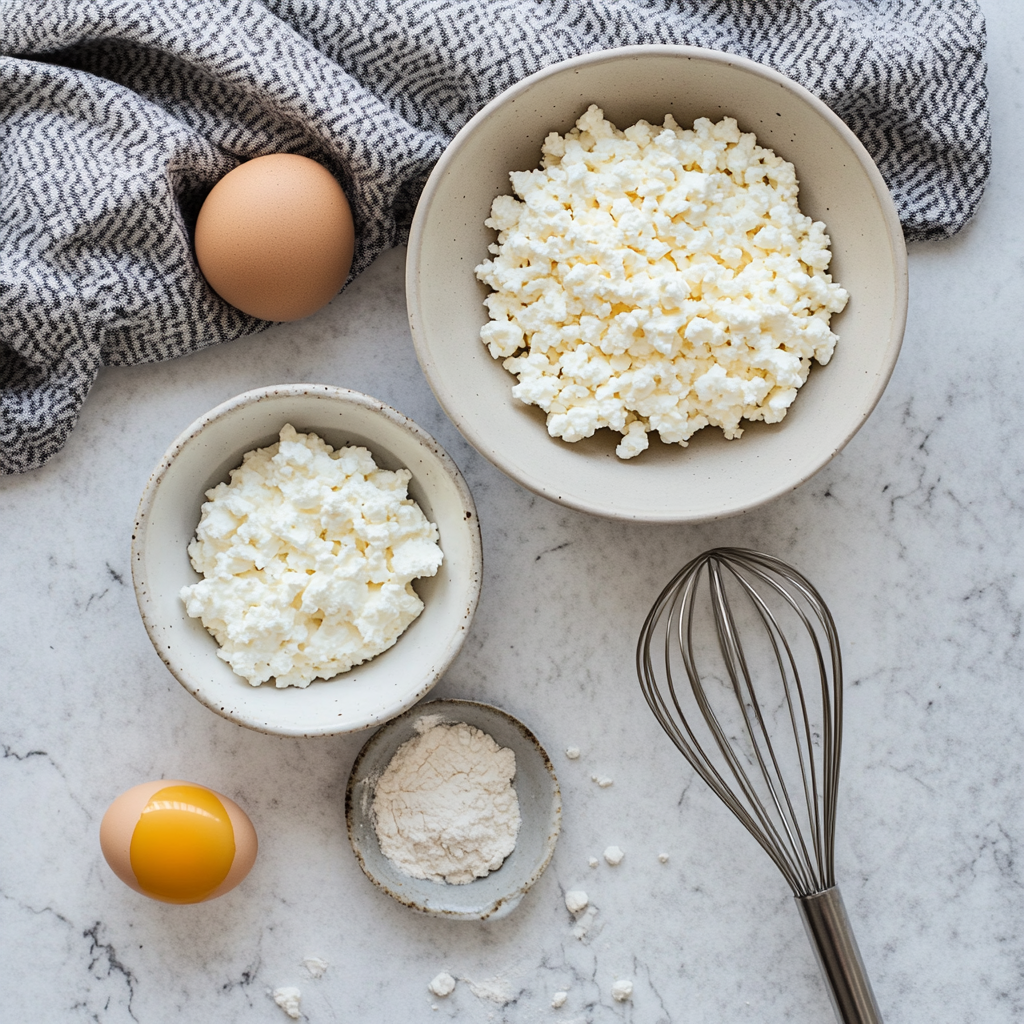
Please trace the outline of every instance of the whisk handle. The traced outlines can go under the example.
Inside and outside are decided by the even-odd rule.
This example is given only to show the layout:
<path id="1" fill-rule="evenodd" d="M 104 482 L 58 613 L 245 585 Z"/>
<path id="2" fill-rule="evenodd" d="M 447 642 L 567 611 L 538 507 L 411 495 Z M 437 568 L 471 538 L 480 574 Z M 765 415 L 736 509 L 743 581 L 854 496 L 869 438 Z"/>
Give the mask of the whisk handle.
<path id="1" fill-rule="evenodd" d="M 882 1020 L 838 887 L 834 886 L 821 892 L 796 898 L 808 936 L 816 954 L 828 988 L 837 1019 L 842 1024 L 882 1024 Z"/>

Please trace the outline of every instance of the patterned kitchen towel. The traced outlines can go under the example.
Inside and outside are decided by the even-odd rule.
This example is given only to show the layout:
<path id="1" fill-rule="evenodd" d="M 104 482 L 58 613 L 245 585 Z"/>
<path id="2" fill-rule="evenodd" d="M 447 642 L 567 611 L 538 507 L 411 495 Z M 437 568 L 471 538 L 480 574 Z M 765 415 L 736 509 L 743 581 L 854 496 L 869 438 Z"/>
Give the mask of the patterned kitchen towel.
<path id="1" fill-rule="evenodd" d="M 354 274 L 403 237 L 424 181 L 452 135 L 488 100 L 540 67 L 581 53 L 635 43 L 687 43 L 745 55 L 785 73 L 822 98 L 862 138 L 892 190 L 908 239 L 942 239 L 960 230 L 977 208 L 990 167 L 983 16 L 974 0 L 264 0 L 0 0 L 0 472 L 14 473 L 41 466 L 63 446 L 100 367 L 168 359 L 267 327 L 223 303 L 208 287 L 196 268 L 190 240 L 198 208 L 215 181 L 242 160 L 276 151 L 300 152 L 324 163 L 339 177 L 353 205 L 358 237 Z"/>

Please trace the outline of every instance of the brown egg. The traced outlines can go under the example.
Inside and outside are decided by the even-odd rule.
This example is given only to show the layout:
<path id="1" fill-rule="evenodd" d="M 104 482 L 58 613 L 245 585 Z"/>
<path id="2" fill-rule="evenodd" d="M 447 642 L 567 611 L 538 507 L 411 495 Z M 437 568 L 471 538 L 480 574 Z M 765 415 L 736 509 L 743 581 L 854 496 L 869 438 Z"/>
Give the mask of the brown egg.
<path id="1" fill-rule="evenodd" d="M 265 320 L 290 321 L 309 316 L 328 303 L 344 285 L 351 267 L 355 237 L 351 208 L 339 183 L 327 169 L 311 159 L 293 154 L 276 154 L 255 158 L 234 168 L 215 185 L 201 208 L 195 230 L 195 248 L 200 268 L 210 286 L 227 302 L 246 313 Z"/>
<path id="2" fill-rule="evenodd" d="M 135 786 L 116 798 L 105 813 L 100 826 L 100 845 L 106 861 L 118 877 L 137 892 L 163 902 L 182 904 L 204 902 L 228 892 L 243 880 L 255 862 L 258 846 L 256 834 L 248 815 L 232 800 L 206 787 L 178 780 L 160 780 Z"/>

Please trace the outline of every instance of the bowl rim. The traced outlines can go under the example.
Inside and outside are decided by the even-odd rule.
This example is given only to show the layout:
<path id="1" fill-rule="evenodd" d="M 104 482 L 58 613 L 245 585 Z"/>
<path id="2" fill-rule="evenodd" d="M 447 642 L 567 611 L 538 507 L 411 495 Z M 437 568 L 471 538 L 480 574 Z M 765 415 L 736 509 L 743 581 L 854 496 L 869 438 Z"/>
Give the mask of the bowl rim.
<path id="1" fill-rule="evenodd" d="M 149 639 L 164 665 L 189 694 L 214 713 L 236 724 L 264 734 L 307 738 L 360 732 L 377 727 L 407 711 L 422 699 L 443 676 L 461 649 L 478 605 L 482 582 L 483 554 L 479 518 L 471 492 L 459 468 L 441 445 L 417 423 L 394 408 L 364 393 L 331 385 L 304 383 L 265 386 L 244 392 L 219 404 L 195 420 L 172 441 L 149 476 L 139 501 L 133 527 L 130 557 L 133 586 L 139 611 Z M 311 395 L 369 409 L 406 431 L 435 456 L 455 486 L 464 509 L 472 515 L 462 519 L 469 532 L 471 553 L 469 592 L 463 627 L 453 633 L 432 675 L 398 706 L 388 712 L 383 720 L 379 717 L 340 724 L 332 721 L 321 728 L 274 727 L 223 707 L 203 688 L 199 687 L 174 660 L 155 634 L 160 627 L 153 614 L 143 551 L 143 540 L 160 484 L 178 454 L 210 424 L 241 408 L 270 397 Z"/>
<path id="2" fill-rule="evenodd" d="M 909 286 L 906 245 L 901 224 L 891 193 L 869 152 L 843 120 L 812 92 L 784 74 L 748 58 L 723 51 L 689 45 L 651 44 L 600 50 L 556 62 L 524 78 L 487 103 L 460 129 L 435 165 L 420 196 L 409 233 L 405 281 L 409 325 L 417 357 L 435 397 L 465 439 L 502 472 L 537 495 L 581 512 L 612 519 L 656 523 L 706 522 L 737 515 L 766 504 L 804 484 L 834 458 L 861 429 L 881 399 L 894 370 L 902 344 L 908 312 Z M 650 56 L 668 56 L 736 66 L 795 93 L 819 114 L 845 141 L 870 180 L 886 225 L 895 268 L 895 301 L 886 356 L 879 368 L 877 390 L 871 402 L 863 409 L 855 426 L 836 448 L 807 468 L 797 479 L 787 479 L 758 497 L 742 501 L 713 514 L 664 511 L 640 514 L 618 508 L 614 504 L 564 495 L 541 474 L 515 466 L 500 450 L 479 439 L 456 403 L 449 400 L 420 325 L 419 283 L 421 272 L 421 252 L 426 223 L 444 175 L 471 135 L 495 110 L 520 96 L 542 80 L 584 66 Z"/>
<path id="3" fill-rule="evenodd" d="M 562 814 L 561 788 L 550 756 L 533 731 L 518 718 L 504 709 L 489 703 L 461 698 L 438 698 L 409 708 L 400 715 L 381 726 L 362 746 L 353 763 L 346 783 L 344 805 L 347 835 L 354 855 L 362 871 L 373 884 L 401 905 L 426 915 L 453 920 L 483 921 L 500 919 L 516 908 L 526 894 L 550 865 L 561 830 Z M 411 717 L 439 713 L 452 722 L 459 721 L 459 708 L 480 708 L 509 722 L 540 755 L 552 783 L 552 826 L 544 842 L 544 855 L 527 879 L 510 892 L 494 900 L 476 912 L 447 910 L 441 907 L 424 905 L 411 898 L 395 893 L 383 879 L 378 878 L 368 866 L 355 833 L 355 805 L 354 788 L 361 781 L 357 777 L 364 761 L 373 754 L 375 745 L 385 741 L 402 720 Z M 466 889 L 475 883 L 471 882 L 457 888 Z M 444 883 L 436 883 L 441 891 Z M 444 714 L 450 709 L 453 714 Z"/>

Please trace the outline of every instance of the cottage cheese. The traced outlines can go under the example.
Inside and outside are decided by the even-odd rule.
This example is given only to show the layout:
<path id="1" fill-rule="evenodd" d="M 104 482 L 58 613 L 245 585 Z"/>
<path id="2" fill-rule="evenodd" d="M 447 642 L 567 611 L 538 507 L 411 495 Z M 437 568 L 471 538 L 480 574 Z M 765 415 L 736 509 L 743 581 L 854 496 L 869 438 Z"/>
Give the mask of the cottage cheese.
<path id="1" fill-rule="evenodd" d="M 300 434 L 285 424 L 277 444 L 247 453 L 229 480 L 208 491 L 195 536 L 188 549 L 193 566 L 205 579 L 180 591 L 189 616 L 199 617 L 221 646 L 217 654 L 254 687 L 273 677 L 278 687 L 306 686 L 314 679 L 332 677 L 389 649 L 424 607 L 411 585 L 414 579 L 435 574 L 443 559 L 436 528 L 406 494 L 411 472 L 378 469 L 369 451 L 361 447 L 333 449 L 315 434 Z"/>
<path id="2" fill-rule="evenodd" d="M 615 454 L 626 460 L 647 449 L 650 430 L 664 442 L 685 445 L 695 432 L 708 425 L 719 426 L 729 439 L 742 435 L 741 419 L 780 422 L 808 375 L 811 359 L 827 364 L 838 338 L 829 330 L 830 315 L 845 307 L 849 295 L 826 273 L 831 257 L 825 226 L 800 213 L 795 169 L 725 118 L 716 124 L 703 117 L 685 131 L 669 115 L 660 129 L 642 121 L 621 132 L 593 104 L 565 137 L 552 132 L 544 142 L 542 169 L 509 174 L 517 196 L 498 196 L 486 224 L 499 232 L 492 258 L 476 268 L 477 277 L 495 290 L 485 300 L 491 319 L 480 333 L 491 354 L 519 379 L 512 395 L 545 411 L 549 434 L 573 443 L 606 426 L 623 435 Z"/>

